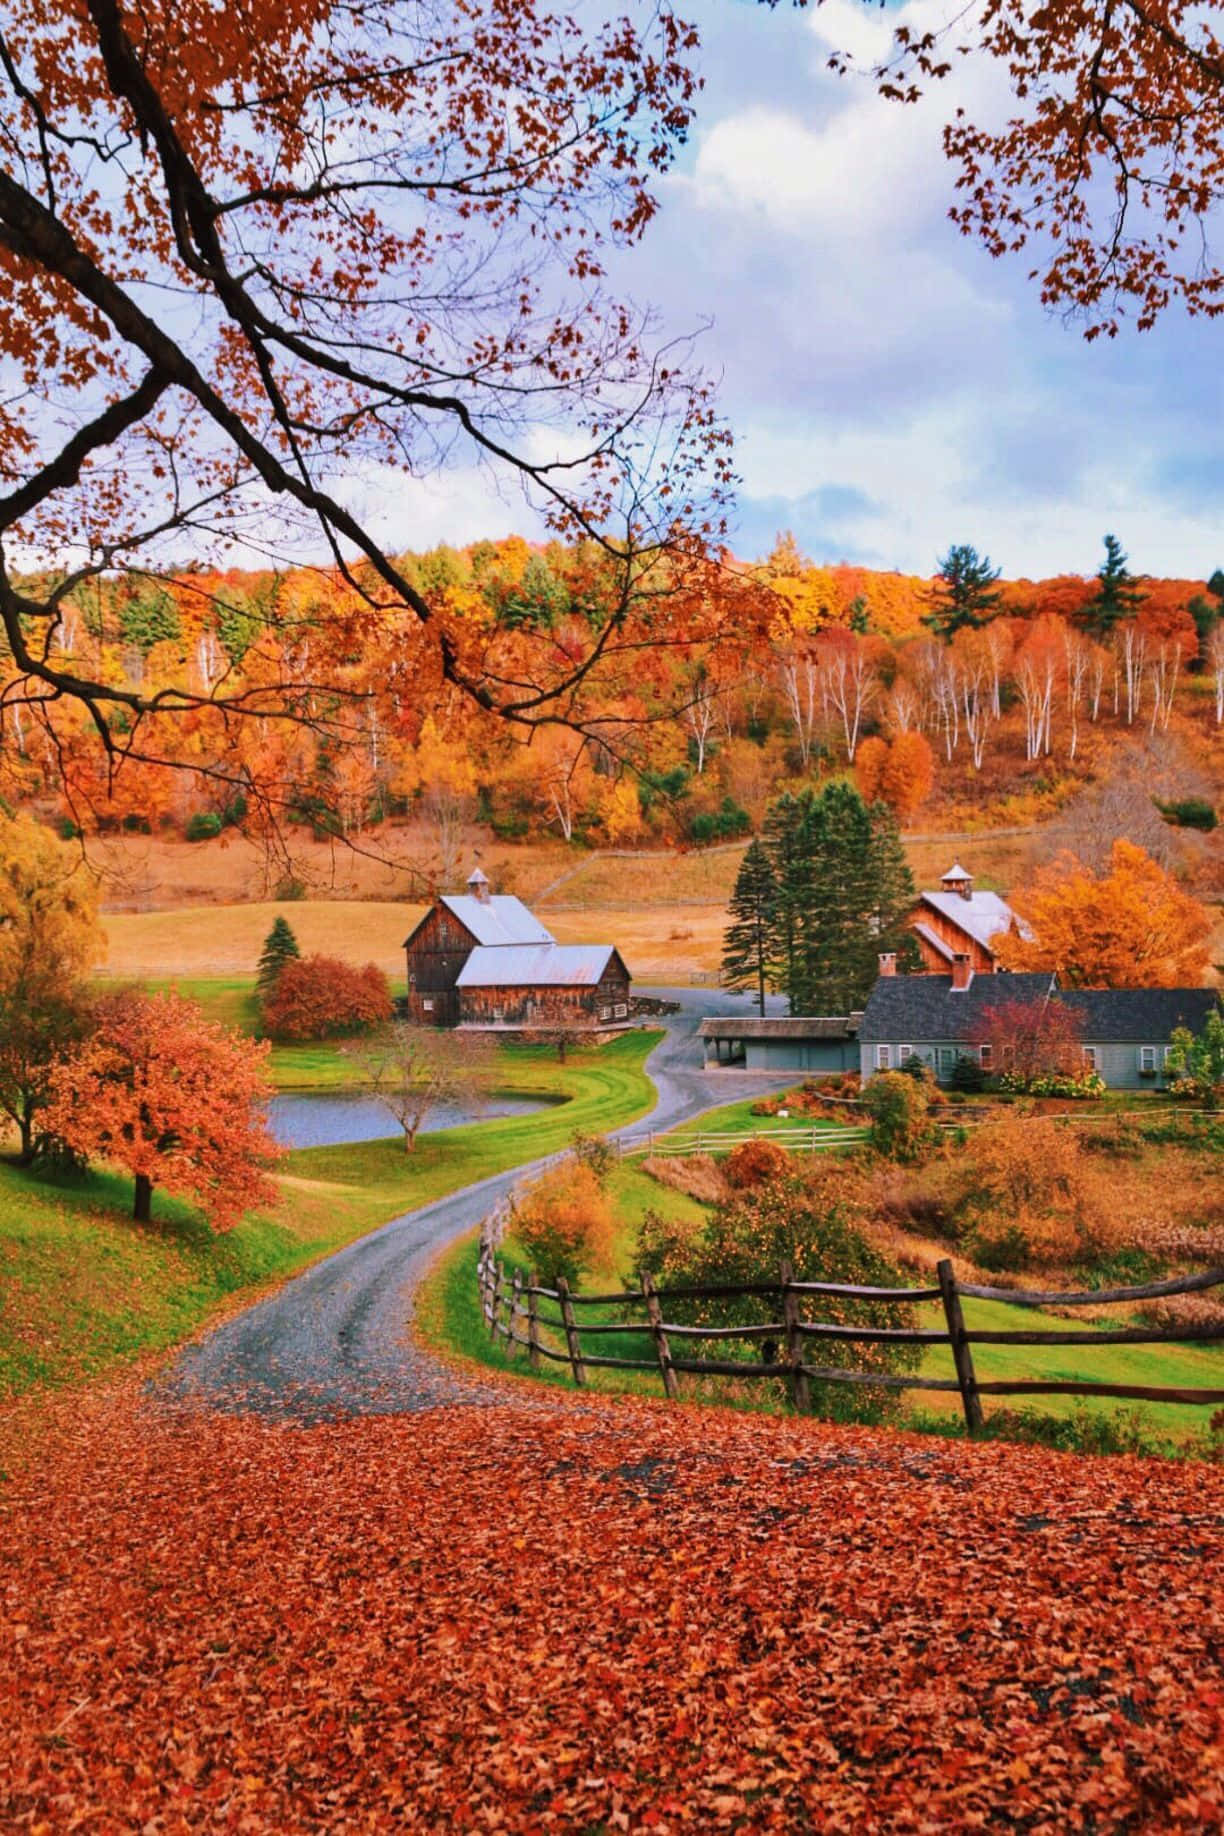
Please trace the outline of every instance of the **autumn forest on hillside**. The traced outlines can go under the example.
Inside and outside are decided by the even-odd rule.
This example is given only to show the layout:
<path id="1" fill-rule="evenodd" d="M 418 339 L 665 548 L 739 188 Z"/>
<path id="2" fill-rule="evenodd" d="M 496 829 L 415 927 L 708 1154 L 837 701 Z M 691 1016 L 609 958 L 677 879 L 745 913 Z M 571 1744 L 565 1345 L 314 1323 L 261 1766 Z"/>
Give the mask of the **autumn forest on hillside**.
<path id="1" fill-rule="evenodd" d="M 200 568 L 121 581 L 101 579 L 65 600 L 52 640 L 61 665 L 127 685 L 153 709 L 122 721 L 118 753 L 104 752 L 82 703 L 11 700 L 5 711 L 4 794 L 72 833 L 149 833 L 204 843 L 233 828 L 292 852 L 291 837 L 336 838 L 376 850 L 385 825 L 413 820 L 423 838 L 420 885 L 455 879 L 463 837 L 477 823 L 503 842 L 551 838 L 588 847 L 699 846 L 746 837 L 780 787 L 849 771 L 867 800 L 882 798 L 906 827 L 978 829 L 1066 821 L 1059 843 L 1093 855 L 1104 832 L 1125 833 L 1166 861 L 1175 853 L 1200 897 L 1218 898 L 1223 884 L 1217 851 L 1191 832 L 1210 827 L 1224 759 L 1224 575 L 1202 581 L 1135 579 L 1113 537 L 1099 576 L 1004 582 L 965 544 L 940 557 L 950 571 L 930 579 L 811 564 L 788 536 L 758 565 L 725 560 L 674 580 L 657 564 L 625 591 L 624 571 L 591 544 L 534 546 L 515 538 L 402 558 L 451 639 L 489 675 L 558 681 L 573 664 L 585 670 L 548 723 L 517 728 L 456 693 L 422 694 L 423 639 L 414 615 L 372 617 L 363 596 L 326 569 L 216 575 Z M 158 712 L 159 699 L 184 683 L 201 700 L 191 711 Z M 280 698 L 292 682 L 296 719 L 260 715 L 260 697 Z M 615 636 L 585 668 L 593 636 Z"/>

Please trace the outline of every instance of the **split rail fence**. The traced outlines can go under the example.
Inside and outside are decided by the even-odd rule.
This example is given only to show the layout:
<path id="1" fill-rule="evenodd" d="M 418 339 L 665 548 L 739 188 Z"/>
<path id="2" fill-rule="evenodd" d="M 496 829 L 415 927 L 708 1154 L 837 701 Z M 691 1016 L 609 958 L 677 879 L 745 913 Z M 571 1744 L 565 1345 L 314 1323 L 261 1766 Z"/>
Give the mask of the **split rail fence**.
<path id="1" fill-rule="evenodd" d="M 1224 1389 L 1195 1389 L 1058 1379 L 979 1381 L 974 1368 L 973 1347 L 987 1345 L 1072 1346 L 1086 1352 L 1097 1346 L 1224 1342 L 1224 1326 L 1182 1327 L 1129 1326 L 1109 1329 L 978 1330 L 965 1327 L 963 1299 L 999 1301 L 1029 1309 L 1130 1304 L 1224 1286 L 1224 1268 L 1146 1285 L 1097 1291 L 1051 1292 L 1006 1289 L 958 1282 L 948 1259 L 937 1264 L 937 1286 L 897 1289 L 795 1280 L 790 1266 L 782 1264 L 777 1281 L 656 1288 L 645 1274 L 638 1290 L 584 1294 L 573 1291 L 562 1277 L 550 1288 L 516 1270 L 509 1276 L 489 1233 L 480 1244 L 479 1282 L 484 1321 L 493 1340 L 525 1352 L 533 1371 L 547 1361 L 569 1365 L 575 1385 L 586 1385 L 588 1368 L 659 1373 L 666 1397 L 678 1397 L 680 1375 L 785 1381 L 796 1410 L 809 1409 L 813 1382 L 959 1393 L 969 1436 L 983 1427 L 982 1396 L 1065 1394 L 1187 1404 L 1224 1405 Z M 810 1349 L 841 1344 L 948 1345 L 955 1375 L 951 1378 L 859 1370 L 810 1362 Z M 804 1307 L 815 1297 L 882 1304 L 943 1302 L 943 1328 L 911 1328 L 844 1325 L 804 1317 Z M 670 1304 L 678 1301 L 746 1298 L 777 1301 L 780 1318 L 742 1326 L 716 1327 L 680 1323 L 664 1317 Z M 611 1334 L 647 1335 L 653 1342 L 651 1359 L 613 1356 L 589 1350 L 590 1339 Z M 694 1341 L 759 1343 L 766 1356 L 759 1363 L 685 1354 Z M 638 1316 L 580 1324 L 582 1310 L 596 1307 Z"/>

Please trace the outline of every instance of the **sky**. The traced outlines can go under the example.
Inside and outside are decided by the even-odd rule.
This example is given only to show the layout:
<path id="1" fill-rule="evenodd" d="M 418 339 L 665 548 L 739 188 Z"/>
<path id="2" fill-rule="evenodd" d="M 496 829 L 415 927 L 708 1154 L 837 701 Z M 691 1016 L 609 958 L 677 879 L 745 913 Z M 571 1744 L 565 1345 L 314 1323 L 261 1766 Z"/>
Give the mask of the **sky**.
<path id="1" fill-rule="evenodd" d="M 997 72 L 969 64 L 916 109 L 882 101 L 868 79 L 839 79 L 826 66 L 834 42 L 871 61 L 900 17 L 938 18 L 948 0 L 914 0 L 881 13 L 854 0 L 828 0 L 813 12 L 740 0 L 691 0 L 683 10 L 701 26 L 704 90 L 691 143 L 661 186 L 662 209 L 643 242 L 620 260 L 613 275 L 620 290 L 656 305 L 677 333 L 701 326 L 700 360 L 720 379 L 719 406 L 736 433 L 740 491 L 731 544 L 741 557 L 763 556 L 785 528 L 811 559 L 930 574 L 951 543 L 971 543 L 1011 577 L 1097 572 L 1106 530 L 1119 536 L 1135 573 L 1205 578 L 1224 563 L 1224 416 L 1224 325 L 1189 320 L 1175 309 L 1151 332 L 1093 341 L 1042 307 L 1023 256 L 995 262 L 947 221 L 953 175 L 940 146 L 942 121 L 959 100 L 983 112 L 1002 105 Z M 492 501 L 478 476 L 448 476 L 413 486 L 412 547 L 528 528 L 521 507 Z M 381 513 L 403 517 L 402 482 Z"/>

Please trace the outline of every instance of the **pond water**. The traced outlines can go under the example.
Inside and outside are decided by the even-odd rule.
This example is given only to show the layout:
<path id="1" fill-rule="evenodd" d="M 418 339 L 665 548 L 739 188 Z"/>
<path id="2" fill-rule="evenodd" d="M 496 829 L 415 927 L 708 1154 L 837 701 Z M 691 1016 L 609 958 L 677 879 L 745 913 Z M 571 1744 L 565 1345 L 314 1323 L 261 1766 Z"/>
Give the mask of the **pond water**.
<path id="1" fill-rule="evenodd" d="M 268 1108 L 270 1132 L 283 1147 L 298 1148 L 340 1145 L 395 1136 L 401 1129 L 383 1101 L 363 1090 L 291 1093 L 273 1098 Z M 549 1106 L 549 1099 L 497 1092 L 482 1104 L 445 1103 L 432 1108 L 421 1129 L 422 1134 L 501 1117 L 531 1114 Z"/>

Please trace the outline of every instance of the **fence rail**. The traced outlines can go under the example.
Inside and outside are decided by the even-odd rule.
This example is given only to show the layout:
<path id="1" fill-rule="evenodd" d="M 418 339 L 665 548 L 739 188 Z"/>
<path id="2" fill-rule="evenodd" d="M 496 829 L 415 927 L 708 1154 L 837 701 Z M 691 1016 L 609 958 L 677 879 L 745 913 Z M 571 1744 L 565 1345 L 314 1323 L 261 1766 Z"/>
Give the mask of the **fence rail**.
<path id="1" fill-rule="evenodd" d="M 857 1144 L 867 1138 L 869 1121 L 813 1122 L 727 1130 L 675 1129 L 611 1138 L 620 1159 L 651 1155 L 667 1159 L 702 1153 L 722 1153 L 748 1141 L 769 1141 L 796 1153 Z M 1199 1118 L 1217 1122 L 1223 1119 L 1219 1111 L 1177 1108 L 1165 1111 L 1123 1110 L 1084 1114 L 1072 1110 L 1060 1111 L 1033 1119 L 1071 1123 L 1083 1128 L 1107 1126 L 1117 1122 L 1167 1120 L 1190 1122 Z M 1011 1112 L 1000 1108 L 965 1108 L 932 1119 L 943 1133 L 954 1134 Z M 822 1099 L 859 1115 L 867 1113 L 860 1099 Z"/>
<path id="2" fill-rule="evenodd" d="M 972 1350 L 980 1345 L 1099 1346 L 1126 1344 L 1224 1344 L 1224 1326 L 1172 1327 L 1131 1326 L 1093 1330 L 988 1330 L 965 1327 L 961 1299 L 997 1300 L 1024 1307 L 1130 1304 L 1224 1285 L 1224 1268 L 1136 1287 L 1068 1293 L 1004 1289 L 957 1282 L 950 1259 L 937 1264 L 937 1286 L 896 1289 L 796 1280 L 789 1265 L 781 1264 L 777 1281 L 656 1288 L 645 1274 L 638 1289 L 586 1294 L 572 1291 L 563 1278 L 550 1288 L 516 1270 L 510 1279 L 496 1252 L 495 1230 L 487 1225 L 481 1241 L 478 1276 L 483 1318 L 492 1339 L 525 1352 L 534 1371 L 545 1361 L 569 1365 L 575 1385 L 585 1386 L 587 1368 L 659 1373 L 666 1396 L 677 1397 L 679 1375 L 727 1376 L 743 1380 L 785 1380 L 796 1409 L 808 1408 L 812 1382 L 959 1393 L 969 1436 L 983 1427 L 982 1396 L 1062 1394 L 1224 1406 L 1224 1389 L 1195 1389 L 1062 1379 L 978 1380 Z M 949 1346 L 955 1376 L 942 1378 L 809 1363 L 805 1345 L 851 1344 Z M 942 1301 L 945 1325 L 937 1328 L 844 1325 L 802 1316 L 804 1298 L 813 1296 L 865 1303 Z M 782 1317 L 740 1326 L 697 1326 L 664 1318 L 667 1305 L 688 1299 L 777 1299 Z M 683 1347 L 692 1341 L 760 1343 L 759 1362 L 684 1354 Z M 652 1340 L 650 1359 L 591 1351 L 590 1338 L 627 1333 Z M 637 1310 L 640 1316 L 580 1325 L 579 1310 L 595 1306 Z M 541 1301 L 557 1309 L 554 1315 L 541 1312 Z M 542 1328 L 564 1343 L 547 1343 Z"/>

